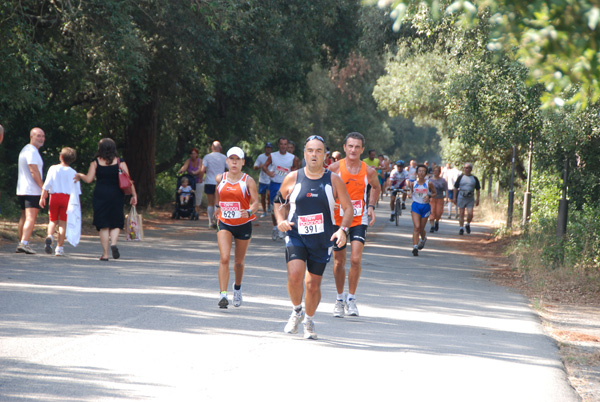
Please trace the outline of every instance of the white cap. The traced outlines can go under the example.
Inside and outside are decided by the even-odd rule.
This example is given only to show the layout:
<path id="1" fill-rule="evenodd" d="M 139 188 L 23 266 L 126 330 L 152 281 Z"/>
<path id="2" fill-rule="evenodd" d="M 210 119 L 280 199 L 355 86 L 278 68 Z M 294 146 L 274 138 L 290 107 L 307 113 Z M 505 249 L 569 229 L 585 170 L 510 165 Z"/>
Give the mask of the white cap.
<path id="1" fill-rule="evenodd" d="M 235 155 L 239 157 L 240 159 L 244 159 L 244 152 L 241 148 L 237 147 L 233 147 L 229 149 L 227 153 L 227 157 L 230 157 L 231 155 Z"/>

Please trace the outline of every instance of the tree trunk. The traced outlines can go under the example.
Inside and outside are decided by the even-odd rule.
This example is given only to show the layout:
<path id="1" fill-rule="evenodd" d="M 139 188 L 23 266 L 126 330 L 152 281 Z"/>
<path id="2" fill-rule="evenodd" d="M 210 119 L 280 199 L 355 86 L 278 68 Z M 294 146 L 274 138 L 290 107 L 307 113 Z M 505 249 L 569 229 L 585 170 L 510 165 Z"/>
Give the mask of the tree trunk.
<path id="1" fill-rule="evenodd" d="M 155 162 L 156 144 L 158 125 L 158 105 L 156 93 L 149 101 L 140 106 L 137 111 L 137 115 L 127 129 L 127 134 L 125 154 L 127 164 L 130 170 L 131 176 L 134 181 L 138 197 L 138 205 L 141 207 L 146 207 L 152 203 L 155 193 Z"/>

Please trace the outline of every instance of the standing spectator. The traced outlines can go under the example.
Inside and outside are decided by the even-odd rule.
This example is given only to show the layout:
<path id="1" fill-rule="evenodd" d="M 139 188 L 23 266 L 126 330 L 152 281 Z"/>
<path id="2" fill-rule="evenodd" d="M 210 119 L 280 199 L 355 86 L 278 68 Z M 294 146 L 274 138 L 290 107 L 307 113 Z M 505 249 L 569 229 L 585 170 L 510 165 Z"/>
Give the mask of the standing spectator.
<path id="1" fill-rule="evenodd" d="M 480 183 L 478 178 L 472 174 L 473 165 L 470 163 L 465 163 L 464 168 L 464 173 L 458 177 L 454 186 L 455 189 L 454 200 L 459 209 L 459 234 L 463 236 L 465 229 L 467 233 L 471 232 L 470 224 L 473 218 L 473 211 L 474 207 L 479 205 L 480 193 Z M 467 223 L 464 225 L 465 208 L 467 211 Z"/>
<path id="2" fill-rule="evenodd" d="M 264 165 L 271 153 L 273 144 L 267 141 L 264 148 L 264 152 L 258 156 L 254 165 L 254 170 L 259 170 L 259 184 L 258 195 L 259 193 L 261 198 L 260 201 L 262 206 L 263 212 L 261 218 L 267 216 L 267 205 L 266 201 L 270 183 L 270 177 L 262 170 L 262 166 Z"/>
<path id="3" fill-rule="evenodd" d="M 202 172 L 202 158 L 199 158 L 199 153 L 196 148 L 192 148 L 190 152 L 190 156 L 181 168 L 178 173 L 179 175 L 187 173 L 194 177 L 195 183 L 191 183 L 191 185 L 195 191 L 196 197 L 196 202 L 195 208 L 198 213 L 200 205 L 201 207 L 203 190 L 204 186 L 203 179 L 204 174 Z"/>
<path id="4" fill-rule="evenodd" d="M 455 205 L 454 200 L 454 185 L 457 179 L 461 172 L 457 169 L 452 167 L 451 163 L 448 162 L 441 176 L 443 178 L 447 181 L 448 185 L 448 190 L 446 200 L 448 212 L 448 219 L 452 219 L 452 207 L 454 204 L 455 212 L 455 216 L 458 217 L 458 206 Z"/>
<path id="5" fill-rule="evenodd" d="M 50 193 L 49 208 L 49 221 L 46 241 L 45 242 L 45 252 L 50 255 L 52 251 L 53 236 L 58 223 L 59 232 L 55 252 L 55 256 L 63 256 L 65 251 L 63 247 L 66 235 L 67 219 L 67 212 L 70 196 L 75 188 L 76 194 L 81 194 L 79 183 L 73 183 L 73 179 L 77 172 L 69 166 L 76 160 L 76 151 L 72 148 L 66 147 L 61 150 L 59 157 L 60 164 L 51 166 L 47 173 L 46 179 L 43 186 L 39 207 L 45 208 L 48 195 Z"/>
<path id="6" fill-rule="evenodd" d="M 226 164 L 226 156 L 222 152 L 222 144 L 218 141 L 214 141 L 211 146 L 211 153 L 205 156 L 203 160 L 201 172 L 205 175 L 204 186 L 204 191 L 207 196 L 208 204 L 207 212 L 208 216 L 208 228 L 217 228 L 217 223 L 214 218 L 215 202 L 215 193 L 217 184 L 216 180 L 216 176 L 224 173 L 227 167 Z M 202 196 L 197 194 L 197 197 Z"/>
<path id="7" fill-rule="evenodd" d="M 117 245 L 119 233 L 124 227 L 125 220 L 123 211 L 124 203 L 124 194 L 119 185 L 119 169 L 129 173 L 127 164 L 119 158 L 115 142 L 109 138 L 103 138 L 99 142 L 95 158 L 91 163 L 87 174 L 77 173 L 74 181 L 82 180 L 90 184 L 96 177 L 97 181 L 94 189 L 92 202 L 94 214 L 93 223 L 98 231 L 103 252 L 100 261 L 108 261 L 109 255 L 109 243 L 113 259 L 121 258 Z M 132 185 L 131 205 L 137 205 L 137 193 L 134 185 Z"/>
<path id="8" fill-rule="evenodd" d="M 29 243 L 30 238 L 32 234 L 39 209 L 40 197 L 42 192 L 43 180 L 43 161 L 39 152 L 39 148 L 44 145 L 45 139 L 45 134 L 42 129 L 35 127 L 30 132 L 30 143 L 25 146 L 20 152 L 18 162 L 18 178 L 16 194 L 22 211 L 18 226 L 19 243 L 16 250 L 17 253 L 35 254 Z"/>

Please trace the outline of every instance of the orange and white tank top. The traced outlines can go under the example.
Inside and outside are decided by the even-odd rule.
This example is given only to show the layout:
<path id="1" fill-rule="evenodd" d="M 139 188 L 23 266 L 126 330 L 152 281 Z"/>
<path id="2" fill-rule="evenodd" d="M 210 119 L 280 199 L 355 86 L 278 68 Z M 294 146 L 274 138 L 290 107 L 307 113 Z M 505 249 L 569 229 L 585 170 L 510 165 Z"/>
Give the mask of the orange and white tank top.
<path id="1" fill-rule="evenodd" d="M 247 186 L 247 181 L 248 175 L 244 174 L 237 182 L 233 183 L 228 180 L 228 172 L 225 172 L 221 181 L 217 187 L 219 198 L 220 213 L 219 220 L 228 225 L 237 226 L 245 224 L 256 219 L 255 214 L 248 218 L 241 218 L 241 211 L 250 209 L 251 196 Z"/>
<path id="2" fill-rule="evenodd" d="M 368 225 L 367 200 L 368 177 L 367 172 L 368 167 L 366 163 L 362 161 L 360 171 L 355 175 L 350 174 L 346 167 L 345 159 L 340 160 L 340 166 L 338 174 L 344 182 L 352 203 L 354 217 L 350 226 L 351 227 L 362 225 Z M 342 221 L 343 211 L 337 202 L 335 210 L 335 217 L 336 225 L 340 226 Z"/>

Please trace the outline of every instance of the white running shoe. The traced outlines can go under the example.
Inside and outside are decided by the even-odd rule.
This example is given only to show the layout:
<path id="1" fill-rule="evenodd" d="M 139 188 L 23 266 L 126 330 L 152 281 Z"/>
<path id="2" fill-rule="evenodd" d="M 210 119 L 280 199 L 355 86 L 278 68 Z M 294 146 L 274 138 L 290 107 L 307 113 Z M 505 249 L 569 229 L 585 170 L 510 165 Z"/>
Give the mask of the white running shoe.
<path id="1" fill-rule="evenodd" d="M 317 335 L 315 331 L 315 328 L 314 323 L 312 319 L 305 318 L 303 322 L 304 330 L 304 338 L 307 339 L 317 339 Z"/>
<path id="2" fill-rule="evenodd" d="M 63 247 L 56 247 L 55 252 L 55 256 L 64 256 L 64 251 Z"/>
<path id="3" fill-rule="evenodd" d="M 348 299 L 347 301 L 347 305 L 348 315 L 351 316 L 359 316 L 358 307 L 357 309 L 356 303 L 356 299 Z"/>
<path id="4" fill-rule="evenodd" d="M 304 317 L 304 311 L 300 309 L 300 312 L 295 312 L 297 311 L 293 310 L 287 323 L 284 329 L 284 332 L 287 333 L 294 334 L 298 332 L 298 327 Z"/>
<path id="5" fill-rule="evenodd" d="M 334 317 L 343 318 L 345 314 L 345 301 L 343 300 L 336 299 L 336 302 L 334 307 L 333 314 Z"/>
<path id="6" fill-rule="evenodd" d="M 241 306 L 243 298 L 242 297 L 242 290 L 235 290 L 235 288 L 234 287 L 233 303 L 234 307 L 238 307 Z"/>

